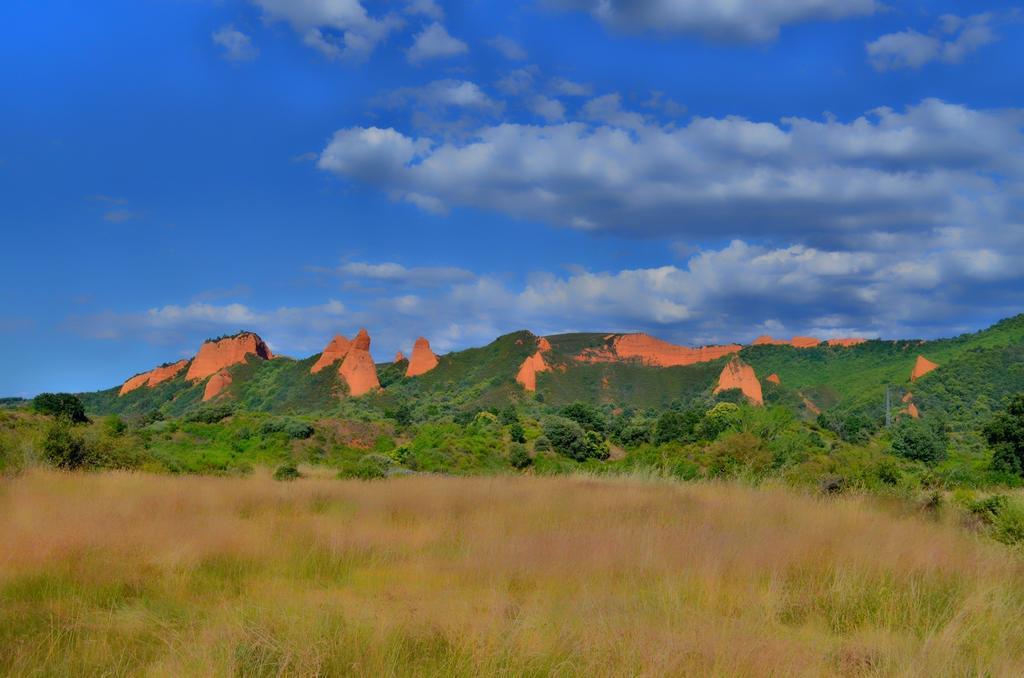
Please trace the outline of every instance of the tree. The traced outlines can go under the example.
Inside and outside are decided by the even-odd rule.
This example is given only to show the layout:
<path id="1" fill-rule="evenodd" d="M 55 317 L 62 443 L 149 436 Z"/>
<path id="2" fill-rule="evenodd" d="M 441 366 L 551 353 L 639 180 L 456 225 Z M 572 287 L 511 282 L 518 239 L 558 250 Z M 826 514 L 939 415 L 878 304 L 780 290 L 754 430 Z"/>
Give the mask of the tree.
<path id="1" fill-rule="evenodd" d="M 1006 411 L 997 413 L 983 428 L 983 433 L 988 443 L 993 449 L 992 465 L 994 469 L 1019 475 L 1024 475 L 1024 393 L 1015 396 L 1011 401 Z"/>
<path id="2" fill-rule="evenodd" d="M 563 408 L 561 413 L 564 417 L 572 420 L 579 424 L 583 429 L 603 433 L 607 430 L 607 421 L 603 412 L 595 406 L 587 403 L 577 401 Z"/>
<path id="3" fill-rule="evenodd" d="M 533 461 L 529 455 L 524 445 L 518 443 L 514 443 L 511 448 L 509 456 L 509 462 L 511 466 L 517 469 L 524 469 L 531 465 Z"/>
<path id="4" fill-rule="evenodd" d="M 687 442 L 692 440 L 695 430 L 701 419 L 701 414 L 693 410 L 688 410 L 682 413 L 671 411 L 667 411 L 660 416 L 655 427 L 654 441 L 659 444 L 675 441 Z"/>
<path id="5" fill-rule="evenodd" d="M 33 399 L 33 409 L 37 412 L 56 417 L 65 417 L 72 423 L 85 423 L 89 421 L 85 413 L 84 405 L 77 396 L 67 393 L 41 393 Z"/>
<path id="6" fill-rule="evenodd" d="M 705 413 L 695 430 L 701 438 L 707 440 L 714 440 L 723 432 L 738 425 L 740 421 L 740 407 L 733 403 L 721 402 Z"/>
<path id="7" fill-rule="evenodd" d="M 84 438 L 73 429 L 69 418 L 61 416 L 50 426 L 42 443 L 43 455 L 47 462 L 58 468 L 72 470 L 82 468 L 89 465 L 91 461 L 89 452 Z"/>
<path id="8" fill-rule="evenodd" d="M 946 457 L 947 439 L 945 433 L 941 426 L 914 419 L 904 419 L 893 429 L 892 440 L 892 450 L 895 455 L 929 464 L 934 464 Z"/>
<path id="9" fill-rule="evenodd" d="M 526 441 L 525 432 L 522 425 L 517 420 L 509 425 L 509 432 L 511 440 L 516 443 L 525 443 Z"/>
<path id="10" fill-rule="evenodd" d="M 563 417 L 552 416 L 545 420 L 542 425 L 545 436 L 549 439 L 552 447 L 555 451 L 577 461 L 584 461 L 588 459 L 607 459 L 609 455 L 608 445 L 603 436 L 597 431 L 585 431 L 581 425 L 574 420 Z"/>

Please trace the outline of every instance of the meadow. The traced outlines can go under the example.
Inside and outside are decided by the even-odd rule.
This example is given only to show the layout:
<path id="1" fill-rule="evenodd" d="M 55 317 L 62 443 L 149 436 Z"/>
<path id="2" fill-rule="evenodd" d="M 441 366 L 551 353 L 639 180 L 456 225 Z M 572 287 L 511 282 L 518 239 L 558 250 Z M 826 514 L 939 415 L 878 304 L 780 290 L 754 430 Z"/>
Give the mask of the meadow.
<path id="1" fill-rule="evenodd" d="M 1024 562 L 1016 552 L 964 527 L 962 514 L 867 494 L 815 495 L 776 485 L 710 481 L 681 483 L 651 478 L 513 475 L 458 478 L 423 474 L 370 482 L 334 479 L 306 467 L 304 479 L 277 483 L 262 469 L 246 477 L 195 477 L 111 471 L 84 473 L 33 468 L 0 482 L 0 675 L 464 675 L 836 675 L 853 676 L 1018 675 L 1024 663 Z"/>

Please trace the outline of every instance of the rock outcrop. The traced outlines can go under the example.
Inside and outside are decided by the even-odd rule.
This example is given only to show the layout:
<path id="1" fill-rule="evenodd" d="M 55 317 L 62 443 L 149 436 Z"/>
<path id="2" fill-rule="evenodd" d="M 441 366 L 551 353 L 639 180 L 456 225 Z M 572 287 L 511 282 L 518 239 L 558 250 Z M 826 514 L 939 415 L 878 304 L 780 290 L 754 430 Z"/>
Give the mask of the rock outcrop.
<path id="1" fill-rule="evenodd" d="M 229 366 L 244 362 L 249 355 L 255 355 L 262 359 L 270 359 L 274 357 L 270 349 L 258 335 L 250 332 L 243 332 L 233 336 L 204 342 L 186 374 L 186 378 L 193 381 L 197 381 L 212 375 Z"/>
<path id="2" fill-rule="evenodd" d="M 732 389 L 739 389 L 753 405 L 763 405 L 763 395 L 761 385 L 752 367 L 742 362 L 739 358 L 735 356 L 725 367 L 720 374 L 718 382 L 713 392 L 717 394 L 722 391 Z"/>
<path id="3" fill-rule="evenodd" d="M 755 346 L 766 345 L 788 345 L 789 342 L 784 340 L 776 339 L 769 335 L 760 335 L 751 344 Z"/>
<path id="4" fill-rule="evenodd" d="M 398 363 L 407 360 L 406 357 L 403 352 L 399 350 L 400 351 L 397 351 L 393 361 L 394 363 Z"/>
<path id="5" fill-rule="evenodd" d="M 773 373 L 767 377 L 766 380 L 767 381 L 777 385 L 781 384 L 781 380 L 777 373 Z"/>
<path id="6" fill-rule="evenodd" d="M 739 351 L 743 347 L 735 344 L 694 348 L 672 344 L 643 333 L 614 336 L 610 345 L 597 349 L 585 349 L 575 359 L 584 362 L 617 362 L 638 361 L 645 365 L 663 367 L 682 366 L 711 361 Z"/>
<path id="7" fill-rule="evenodd" d="M 793 336 L 790 340 L 776 339 L 769 335 L 761 335 L 752 342 L 753 346 L 767 345 L 792 346 L 798 348 L 806 348 L 815 347 L 821 344 L 821 340 L 813 337 L 801 336 Z M 838 340 L 841 341 L 849 341 L 847 340 Z"/>
<path id="8" fill-rule="evenodd" d="M 119 396 L 123 396 L 127 393 L 143 386 L 146 386 L 151 388 L 178 375 L 190 361 L 186 360 L 181 360 L 177 362 L 160 366 L 149 371 L 134 376 L 127 380 L 122 386 L 119 392 Z"/>
<path id="9" fill-rule="evenodd" d="M 370 346 L 370 337 L 365 329 L 361 329 L 353 341 L 339 369 L 339 373 L 348 385 L 350 396 L 360 396 L 372 391 L 380 389 L 380 384 L 378 378 L 375 364 L 369 350 Z"/>
<path id="10" fill-rule="evenodd" d="M 208 401 L 220 394 L 232 384 L 232 378 L 230 374 L 226 369 L 222 369 L 210 377 L 204 390 L 203 401 Z"/>
<path id="11" fill-rule="evenodd" d="M 864 343 L 868 340 L 864 338 L 834 338 L 827 340 L 827 345 L 835 347 L 850 347 Z"/>
<path id="12" fill-rule="evenodd" d="M 352 341 L 341 335 L 336 335 L 328 344 L 324 349 L 320 357 L 317 361 L 311 368 L 310 373 L 317 373 L 322 370 L 345 358 L 351 346 Z"/>
<path id="13" fill-rule="evenodd" d="M 914 366 L 911 373 L 910 380 L 914 381 L 939 367 L 939 365 L 927 359 L 923 355 L 918 355 Z"/>
<path id="14" fill-rule="evenodd" d="M 532 392 L 536 392 L 536 375 L 541 372 L 545 372 L 550 370 L 543 356 L 544 353 L 551 350 L 550 342 L 545 337 L 540 337 L 536 344 L 537 348 L 536 352 L 524 360 L 519 369 L 516 376 L 516 381 L 523 386 L 526 391 Z"/>
<path id="15" fill-rule="evenodd" d="M 821 344 L 821 340 L 813 337 L 801 336 L 795 336 L 789 341 L 790 345 L 799 348 L 808 348 L 815 347 Z"/>
<path id="16" fill-rule="evenodd" d="M 419 337 L 416 341 L 413 348 L 406 373 L 405 377 L 414 377 L 428 372 L 436 367 L 438 363 L 438 358 L 433 352 L 430 347 L 429 341 L 423 337 Z"/>

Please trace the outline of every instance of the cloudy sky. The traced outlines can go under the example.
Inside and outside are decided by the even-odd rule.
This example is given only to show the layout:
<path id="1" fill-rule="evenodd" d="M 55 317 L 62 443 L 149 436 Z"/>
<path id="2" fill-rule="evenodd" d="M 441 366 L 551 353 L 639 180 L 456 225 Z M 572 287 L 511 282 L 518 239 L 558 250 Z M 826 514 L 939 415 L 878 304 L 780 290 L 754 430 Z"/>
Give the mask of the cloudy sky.
<path id="1" fill-rule="evenodd" d="M 426 335 L 440 352 L 481 344 L 506 331 L 646 331 L 684 344 L 750 340 L 759 334 L 928 338 L 972 331 L 1024 309 L 1024 12 L 1007 3 L 880 0 L 553 0 L 157 0 L 92 3 L 42 0 L 0 6 L 0 229 L 0 396 L 107 387 L 158 363 L 193 354 L 203 338 L 248 328 L 259 332 L 277 352 L 302 357 L 318 352 L 334 334 L 369 328 L 378 360 Z"/>

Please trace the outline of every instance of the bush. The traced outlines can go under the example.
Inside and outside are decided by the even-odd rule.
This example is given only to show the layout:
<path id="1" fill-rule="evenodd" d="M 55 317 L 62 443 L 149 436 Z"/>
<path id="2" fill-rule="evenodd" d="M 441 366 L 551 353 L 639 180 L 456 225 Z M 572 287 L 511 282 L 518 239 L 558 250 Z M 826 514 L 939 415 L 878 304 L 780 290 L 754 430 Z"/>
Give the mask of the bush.
<path id="1" fill-rule="evenodd" d="M 552 447 L 551 442 L 547 437 L 542 435 L 537 438 L 534 443 L 534 451 L 539 453 L 552 451 Z"/>
<path id="2" fill-rule="evenodd" d="M 697 411 L 689 410 L 684 413 L 669 411 L 662 414 L 656 422 L 654 437 L 654 442 L 659 444 L 677 441 L 682 442 L 692 441 L 696 427 L 700 422 L 701 416 Z"/>
<path id="3" fill-rule="evenodd" d="M 509 457 L 509 462 L 512 467 L 521 470 L 530 466 L 533 462 L 524 445 L 516 443 L 512 445 Z"/>
<path id="4" fill-rule="evenodd" d="M 354 478 L 362 480 L 373 480 L 386 478 L 392 462 L 390 458 L 380 454 L 372 453 L 363 456 L 352 469 L 341 473 L 338 477 L 349 478 Z"/>
<path id="5" fill-rule="evenodd" d="M 553 450 L 576 461 L 585 461 L 592 458 L 599 459 L 606 459 L 609 455 L 608 446 L 601 434 L 596 431 L 584 431 L 583 427 L 574 420 L 563 417 L 552 416 L 545 420 L 542 425 L 543 432 L 549 440 Z"/>
<path id="6" fill-rule="evenodd" d="M 576 422 L 585 430 L 594 431 L 604 433 L 607 428 L 607 421 L 603 412 L 597 406 L 582 402 L 575 402 L 562 409 L 561 415 L 566 418 Z"/>
<path id="7" fill-rule="evenodd" d="M 70 419 L 60 416 L 48 429 L 42 444 L 43 457 L 49 463 L 58 468 L 71 470 L 91 466 L 93 461 L 90 454 L 83 436 L 73 430 Z"/>
<path id="8" fill-rule="evenodd" d="M 723 402 L 717 404 L 710 410 L 706 412 L 696 428 L 696 432 L 701 439 L 708 440 L 714 440 L 728 429 L 738 426 L 741 418 L 739 406 L 732 403 Z"/>
<path id="9" fill-rule="evenodd" d="M 183 421 L 194 423 L 203 423 L 210 424 L 217 423 L 226 418 L 234 414 L 234 409 L 230 404 L 224 403 L 201 407 L 185 416 Z"/>
<path id="10" fill-rule="evenodd" d="M 769 470 L 773 456 L 763 447 L 760 439 L 749 433 L 733 433 L 718 440 L 707 447 L 709 459 L 708 467 L 710 475 L 718 477 L 733 477 L 743 475 L 759 478 Z"/>
<path id="11" fill-rule="evenodd" d="M 294 463 L 289 462 L 281 465 L 276 470 L 273 475 L 273 478 L 278 481 L 289 481 L 298 479 L 302 477 L 301 474 Z"/>
<path id="12" fill-rule="evenodd" d="M 1024 475 L 1024 394 L 1018 394 L 1013 399 L 1005 412 L 998 413 L 984 426 L 983 433 L 987 442 L 993 449 L 993 458 L 992 465 L 994 470 L 1011 473 L 1020 476 Z"/>
<path id="13" fill-rule="evenodd" d="M 894 428 L 892 436 L 892 450 L 894 454 L 909 459 L 929 464 L 934 464 L 946 457 L 947 441 L 945 432 L 935 425 L 912 419 L 904 419 Z"/>
<path id="14" fill-rule="evenodd" d="M 525 443 L 526 439 L 525 432 L 522 425 L 517 420 L 509 425 L 509 432 L 511 440 L 516 443 Z"/>
<path id="15" fill-rule="evenodd" d="M 89 421 L 85 413 L 84 406 L 79 398 L 72 394 L 64 393 L 42 393 L 34 398 L 32 406 L 36 412 L 56 417 L 63 417 L 72 423 L 85 423 Z"/>

